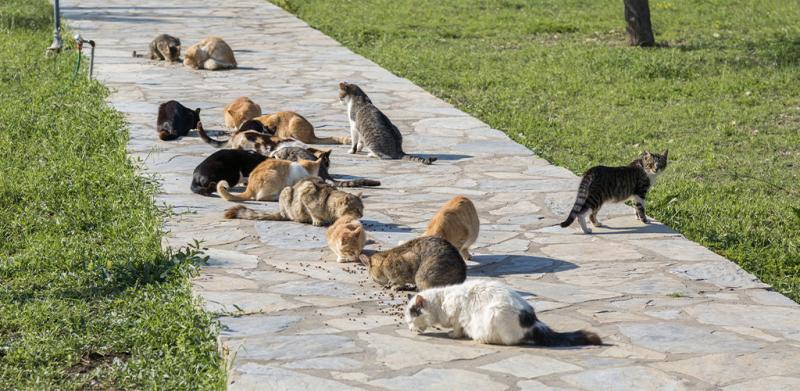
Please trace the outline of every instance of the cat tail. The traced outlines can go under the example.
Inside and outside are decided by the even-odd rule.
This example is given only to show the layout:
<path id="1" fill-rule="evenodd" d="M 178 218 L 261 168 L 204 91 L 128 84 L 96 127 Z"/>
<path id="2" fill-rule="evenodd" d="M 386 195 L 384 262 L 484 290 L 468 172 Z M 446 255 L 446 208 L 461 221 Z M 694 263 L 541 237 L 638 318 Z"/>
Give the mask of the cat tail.
<path id="1" fill-rule="evenodd" d="M 340 144 L 347 145 L 351 143 L 350 137 L 344 136 L 325 137 L 321 138 L 315 136 L 312 140 L 311 144 Z"/>
<path id="2" fill-rule="evenodd" d="M 580 184 L 574 205 L 568 217 L 559 225 L 564 228 L 572 224 L 577 217 L 583 210 L 586 201 L 589 195 L 589 189 L 592 182 L 593 177 L 590 173 L 586 173 L 583 177 Z"/>
<path id="3" fill-rule="evenodd" d="M 404 154 L 401 159 L 406 160 L 413 161 L 421 163 L 425 165 L 429 165 L 438 160 L 438 158 L 437 157 L 433 157 L 425 158 L 413 155 L 408 154 Z"/>
<path id="4" fill-rule="evenodd" d="M 343 181 L 336 180 L 332 180 L 333 184 L 337 187 L 361 187 L 376 186 L 380 186 L 381 182 L 376 180 L 366 179 L 357 179 L 353 180 Z"/>
<path id="5" fill-rule="evenodd" d="M 216 148 L 220 148 L 224 146 L 228 143 L 228 140 L 222 141 L 217 140 L 210 137 L 205 131 L 202 125 L 199 121 L 197 124 L 197 129 L 198 133 L 202 140 Z"/>
<path id="6" fill-rule="evenodd" d="M 242 205 L 237 205 L 226 210 L 224 216 L 227 219 L 238 219 L 261 220 L 284 221 L 289 221 L 279 212 L 260 212 L 246 207 Z"/>
<path id="7" fill-rule="evenodd" d="M 227 181 L 223 180 L 217 184 L 217 191 L 220 196 L 224 199 L 228 201 L 245 201 L 253 199 L 255 195 L 249 185 L 243 193 L 233 194 L 228 191 L 229 185 Z"/>
<path id="8" fill-rule="evenodd" d="M 537 345 L 552 347 L 561 347 L 591 345 L 602 345 L 602 340 L 597 334 L 589 331 L 583 330 L 568 332 L 556 332 L 538 319 L 533 311 L 525 311 L 520 314 L 520 325 L 524 328 L 529 328 L 525 335 L 525 339 L 532 342 Z"/>

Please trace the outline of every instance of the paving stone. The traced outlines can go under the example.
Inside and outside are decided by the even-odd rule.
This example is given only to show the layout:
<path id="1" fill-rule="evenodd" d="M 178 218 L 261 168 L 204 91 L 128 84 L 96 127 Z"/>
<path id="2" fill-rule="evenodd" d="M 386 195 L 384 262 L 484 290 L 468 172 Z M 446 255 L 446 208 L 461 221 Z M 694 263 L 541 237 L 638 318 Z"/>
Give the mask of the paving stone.
<path id="1" fill-rule="evenodd" d="M 291 371 L 275 367 L 253 363 L 248 363 L 236 368 L 235 373 L 229 381 L 228 390 L 270 390 L 279 391 L 284 390 L 288 391 L 307 390 L 324 390 L 322 389 L 351 391 L 364 389 L 347 385 L 340 382 L 304 374 L 299 372 Z"/>
<path id="2" fill-rule="evenodd" d="M 285 330 L 303 319 L 299 316 L 251 314 L 250 315 L 235 317 L 227 316 L 218 318 L 221 327 L 220 332 L 220 337 L 251 337 L 257 335 L 278 333 Z"/>
<path id="3" fill-rule="evenodd" d="M 392 369 L 398 369 L 426 364 L 430 364 L 456 360 L 463 360 L 477 358 L 494 352 L 495 348 L 474 345 L 469 343 L 451 344 L 434 344 L 411 339 L 391 336 L 376 333 L 360 332 L 357 336 L 369 344 L 369 349 L 374 349 L 377 360 Z"/>
<path id="4" fill-rule="evenodd" d="M 762 288 L 768 286 L 759 281 L 756 277 L 742 269 L 730 261 L 722 260 L 722 261 L 698 263 L 696 264 L 684 265 L 670 269 L 670 272 L 687 277 L 694 280 L 707 282 L 723 288 Z"/>
<path id="5" fill-rule="evenodd" d="M 289 301 L 276 294 L 259 292 L 243 291 L 200 291 L 204 303 L 204 307 L 207 311 L 214 312 L 240 312 L 249 313 L 278 311 L 296 308 L 306 306 L 306 304 Z"/>
<path id="6" fill-rule="evenodd" d="M 633 344 L 657 351 L 668 353 L 699 353 L 722 352 L 745 352 L 754 351 L 762 348 L 765 344 L 742 339 L 732 333 L 718 331 L 713 329 L 703 328 L 672 323 L 649 323 L 625 324 L 620 326 L 620 332 L 629 338 Z"/>
<path id="7" fill-rule="evenodd" d="M 728 386 L 722 388 L 723 391 L 747 391 L 759 389 L 774 391 L 794 391 L 800 389 L 800 378 L 795 377 L 774 376 L 761 379 L 753 380 Z"/>
<path id="8" fill-rule="evenodd" d="M 462 389 L 472 389 L 492 391 L 493 390 L 506 390 L 507 386 L 491 380 L 488 376 L 481 374 L 464 370 L 456 369 L 436 369 L 426 368 L 410 376 L 400 376 L 392 378 L 372 380 L 369 384 L 387 389 L 401 391 L 419 389 L 448 391 Z"/>
<path id="9" fill-rule="evenodd" d="M 534 380 L 525 380 L 517 383 L 517 387 L 519 387 L 520 391 L 572 391 L 577 389 L 572 388 L 552 387 L 538 381 Z"/>
<path id="10" fill-rule="evenodd" d="M 314 358 L 290 362 L 283 365 L 283 367 L 293 369 L 319 369 L 342 370 L 354 370 L 363 367 L 362 362 L 345 357 L 324 357 L 320 358 Z"/>
<path id="11" fill-rule="evenodd" d="M 749 380 L 776 375 L 797 373 L 797 363 L 800 356 L 797 351 L 763 351 L 751 354 L 742 354 L 722 353 L 696 357 L 678 361 L 658 363 L 651 364 L 662 370 L 682 373 L 699 379 L 709 384 L 717 386 L 744 380 Z M 765 390 L 771 388 L 758 387 Z"/>
<path id="12" fill-rule="evenodd" d="M 340 318 L 328 320 L 326 324 L 341 330 L 369 330 L 387 325 L 398 324 L 398 319 L 392 317 L 379 315 L 356 315 L 349 318 Z"/>
<path id="13" fill-rule="evenodd" d="M 246 340 L 236 355 L 236 360 L 259 360 L 263 361 L 272 360 L 298 360 L 342 355 L 352 353 L 358 353 L 362 351 L 351 338 L 340 335 L 302 335 L 298 336 L 286 335 L 278 335 L 267 338 L 257 338 Z"/>
<path id="14" fill-rule="evenodd" d="M 654 390 L 675 391 L 692 389 L 691 384 L 685 380 L 676 378 L 655 369 L 639 366 L 603 369 L 586 371 L 576 374 L 563 376 L 562 379 L 571 384 L 591 390 L 627 391 Z"/>
<path id="15" fill-rule="evenodd" d="M 481 366 L 480 369 L 504 373 L 520 378 L 533 378 L 557 373 L 581 370 L 581 367 L 545 356 L 526 354 L 511 357 L 494 363 Z"/>
<path id="16" fill-rule="evenodd" d="M 257 289 L 258 285 L 255 281 L 244 278 L 235 277 L 218 274 L 213 274 L 205 273 L 192 281 L 194 284 L 204 291 L 244 290 Z"/>
<path id="17" fill-rule="evenodd" d="M 706 303 L 684 309 L 687 313 L 695 317 L 701 323 L 716 325 L 735 326 L 745 326 L 772 330 L 797 331 L 800 327 L 800 307 L 768 307 L 757 305 L 745 305 Z"/>
<path id="18" fill-rule="evenodd" d="M 231 269 L 255 269 L 258 264 L 258 257 L 241 253 L 241 252 L 217 249 L 212 248 L 204 251 L 204 255 L 209 257 L 208 261 L 205 267 Z"/>
<path id="19" fill-rule="evenodd" d="M 258 221 L 255 226 L 260 238 L 261 242 L 267 245 L 283 249 L 298 250 L 309 250 L 327 247 L 324 227 L 318 227 L 308 224 L 290 223 L 284 222 Z"/>
<path id="20" fill-rule="evenodd" d="M 579 303 L 592 300 L 605 299 L 620 296 L 622 294 L 595 289 L 581 287 L 565 284 L 560 284 L 537 281 L 524 278 L 513 277 L 505 279 L 508 284 L 515 289 L 538 296 L 543 296 L 560 302 L 571 303 Z"/>
<path id="21" fill-rule="evenodd" d="M 616 245 L 599 245 L 592 243 L 572 243 L 568 244 L 558 244 L 541 247 L 541 250 L 544 254 L 557 259 L 575 262 L 596 261 L 610 261 L 637 260 L 643 257 L 634 247 L 620 244 Z"/>

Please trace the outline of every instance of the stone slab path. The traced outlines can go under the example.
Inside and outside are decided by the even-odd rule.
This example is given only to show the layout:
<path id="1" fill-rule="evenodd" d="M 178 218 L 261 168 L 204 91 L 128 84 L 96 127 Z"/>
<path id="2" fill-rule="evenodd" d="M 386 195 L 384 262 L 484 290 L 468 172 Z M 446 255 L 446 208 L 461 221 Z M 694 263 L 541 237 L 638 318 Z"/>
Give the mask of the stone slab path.
<path id="1" fill-rule="evenodd" d="M 640 225 L 626 205 L 606 208 L 602 216 L 609 227 L 587 236 L 570 229 L 552 228 L 571 206 L 578 180 L 574 174 L 540 159 L 505 135 L 352 52 L 281 9 L 264 1 L 156 0 L 68 0 L 61 3 L 71 29 L 97 41 L 96 76 L 114 91 L 108 101 L 126 115 L 130 125 L 130 154 L 143 162 L 143 170 L 158 176 L 163 188 L 156 202 L 172 206 L 175 214 L 167 223 L 169 246 L 180 246 L 197 239 L 204 242 L 211 260 L 194 285 L 207 310 L 221 313 L 220 345 L 230 361 L 230 389 L 297 390 L 338 389 L 613 390 L 663 389 L 800 390 L 800 308 L 725 259 L 659 224 Z M 337 98 L 337 83 L 344 80 L 360 84 L 405 134 L 405 150 L 439 156 L 433 166 L 348 155 L 344 146 L 334 146 L 332 173 L 381 179 L 382 187 L 365 190 L 366 225 L 376 250 L 419 235 L 438 207 L 454 195 L 465 194 L 476 203 L 483 223 L 469 277 L 497 279 L 526 294 L 544 320 L 556 329 L 589 328 L 601 334 L 608 346 L 576 349 L 490 346 L 446 338 L 444 332 L 414 336 L 399 321 L 396 308 L 406 300 L 380 291 L 357 264 L 338 264 L 324 241 L 324 230 L 308 225 L 222 220 L 222 211 L 232 203 L 192 194 L 188 189 L 193 168 L 213 150 L 193 134 L 176 142 L 158 142 L 154 129 L 157 104 L 172 98 L 202 109 L 205 128 L 222 129 L 222 106 L 240 95 L 250 96 L 268 112 L 292 109 L 305 115 L 325 135 L 347 135 L 347 114 Z M 211 73 L 131 58 L 131 50 L 143 50 L 158 32 L 178 35 L 186 47 L 208 35 L 222 36 L 235 49 L 241 69 Z M 260 209 L 275 210 L 275 203 L 249 203 Z"/>

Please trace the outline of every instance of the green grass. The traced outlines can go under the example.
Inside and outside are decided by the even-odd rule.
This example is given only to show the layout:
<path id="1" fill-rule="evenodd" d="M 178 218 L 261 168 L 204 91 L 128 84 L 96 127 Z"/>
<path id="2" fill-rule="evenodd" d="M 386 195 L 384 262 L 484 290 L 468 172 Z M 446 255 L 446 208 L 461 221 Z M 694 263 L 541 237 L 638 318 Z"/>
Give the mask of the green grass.
<path id="1" fill-rule="evenodd" d="M 800 297 L 800 79 L 800 2 L 781 0 L 698 0 L 650 1 L 656 39 L 669 47 L 645 50 L 626 46 L 622 0 L 456 0 L 434 1 L 384 0 L 277 0 L 279 4 L 348 47 L 496 127 L 550 161 L 579 173 L 596 164 L 626 164 L 645 149 L 670 149 L 670 166 L 649 197 L 649 213 L 689 237 L 733 260 L 797 302 Z"/>
<path id="2" fill-rule="evenodd" d="M 199 258 L 191 248 L 171 255 L 161 250 L 163 212 L 156 208 L 152 198 L 156 188 L 153 181 L 137 176 L 126 154 L 127 133 L 122 116 L 104 103 L 107 92 L 99 83 L 86 81 L 85 72 L 73 80 L 76 52 L 67 50 L 55 58 L 45 59 L 44 52 L 51 41 L 51 9 L 46 0 L 4 0 L 0 6 L 0 123 L 0 312 L 0 389 L 218 389 L 224 387 L 224 370 L 216 349 L 214 324 L 192 298 L 188 278 Z"/>

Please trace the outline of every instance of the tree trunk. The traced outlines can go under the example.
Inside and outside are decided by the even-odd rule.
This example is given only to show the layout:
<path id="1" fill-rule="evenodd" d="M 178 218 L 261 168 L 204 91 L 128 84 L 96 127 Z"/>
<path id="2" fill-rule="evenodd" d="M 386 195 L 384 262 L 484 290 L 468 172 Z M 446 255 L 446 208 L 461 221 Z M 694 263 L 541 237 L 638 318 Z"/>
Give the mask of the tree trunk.
<path id="1" fill-rule="evenodd" d="M 654 36 L 652 32 L 648 0 L 624 0 L 625 11 L 624 14 L 627 24 L 627 29 L 630 45 L 644 47 L 650 47 L 655 45 Z"/>

